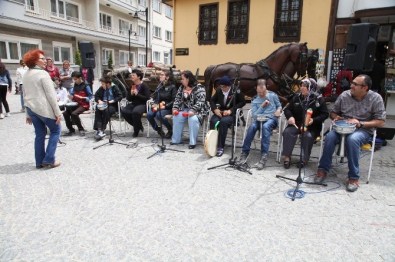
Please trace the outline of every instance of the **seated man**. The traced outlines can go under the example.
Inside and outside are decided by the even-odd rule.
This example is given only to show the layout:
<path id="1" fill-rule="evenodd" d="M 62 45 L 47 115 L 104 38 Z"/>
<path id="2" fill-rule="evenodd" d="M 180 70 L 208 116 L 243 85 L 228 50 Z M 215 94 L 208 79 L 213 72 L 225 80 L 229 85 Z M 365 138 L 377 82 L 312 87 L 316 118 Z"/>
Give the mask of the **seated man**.
<path id="1" fill-rule="evenodd" d="M 66 125 L 69 130 L 66 135 L 70 136 L 74 134 L 75 130 L 72 125 L 74 124 L 77 125 L 80 135 L 83 136 L 85 135 L 85 131 L 81 123 L 79 115 L 85 111 L 89 109 L 90 105 L 89 102 L 93 95 L 89 86 L 84 81 L 81 72 L 73 72 L 72 77 L 74 82 L 74 86 L 69 90 L 70 98 L 73 102 L 77 102 L 77 107 L 71 109 L 67 108 L 63 113 L 64 118 L 66 123 Z"/>
<path id="2" fill-rule="evenodd" d="M 366 75 L 359 75 L 351 82 L 351 89 L 343 92 L 337 99 L 329 117 L 334 121 L 344 119 L 349 123 L 355 124 L 358 129 L 345 137 L 345 145 L 348 161 L 348 182 L 346 187 L 346 191 L 353 192 L 359 188 L 359 167 L 360 149 L 361 145 L 367 143 L 373 132 L 374 128 L 383 126 L 385 122 L 386 114 L 382 97 L 377 93 L 370 90 L 372 83 L 371 78 Z M 326 177 L 331 167 L 332 157 L 335 150 L 335 145 L 341 142 L 341 135 L 332 130 L 326 135 L 323 152 L 314 181 L 317 183 L 322 183 Z"/>
<path id="3" fill-rule="evenodd" d="M 227 76 L 222 76 L 218 81 L 219 87 L 216 92 L 211 98 L 210 102 L 211 108 L 214 114 L 210 120 L 210 129 L 214 129 L 218 121 L 218 137 L 217 152 L 216 156 L 220 158 L 223 154 L 228 129 L 232 124 L 235 120 L 235 115 L 238 108 L 242 108 L 246 103 L 243 96 L 240 92 L 236 94 L 234 99 L 234 90 L 231 90 L 231 79 Z"/>
<path id="4" fill-rule="evenodd" d="M 262 79 L 258 79 L 256 88 L 257 94 L 253 99 L 251 103 L 252 117 L 253 121 L 251 125 L 248 129 L 247 134 L 242 147 L 242 152 L 239 161 L 240 165 L 241 164 L 245 163 L 249 154 L 250 150 L 251 142 L 253 141 L 256 131 L 262 128 L 261 133 L 261 157 L 260 161 L 256 165 L 258 170 L 263 169 L 266 163 L 269 150 L 270 140 L 270 136 L 273 129 L 277 127 L 278 123 L 278 117 L 280 116 L 282 108 L 278 96 L 274 92 L 267 90 L 266 85 L 266 80 Z M 258 121 L 257 118 L 260 114 L 264 116 L 268 119 L 264 122 Z"/>
<path id="5" fill-rule="evenodd" d="M 118 102 L 122 100 L 122 95 L 120 91 L 117 86 L 113 85 L 110 77 L 106 76 L 100 79 L 101 87 L 96 91 L 95 96 L 95 102 L 99 105 L 107 104 L 108 107 L 103 110 L 99 110 L 97 106 L 95 113 L 95 117 L 93 129 L 97 131 L 94 138 L 98 141 L 102 139 L 105 135 L 104 131 L 110 118 L 118 109 Z"/>

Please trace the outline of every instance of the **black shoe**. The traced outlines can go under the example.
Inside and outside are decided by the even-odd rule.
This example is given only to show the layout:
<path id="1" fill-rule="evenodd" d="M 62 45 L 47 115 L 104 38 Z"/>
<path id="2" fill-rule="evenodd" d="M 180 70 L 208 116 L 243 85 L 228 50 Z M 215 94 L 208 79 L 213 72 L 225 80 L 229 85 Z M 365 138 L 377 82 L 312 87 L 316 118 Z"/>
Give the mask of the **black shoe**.
<path id="1" fill-rule="evenodd" d="M 165 135 L 162 129 L 160 128 L 159 128 L 156 130 L 158 134 L 160 137 L 164 137 Z"/>
<path id="2" fill-rule="evenodd" d="M 189 145 L 188 149 L 189 147 L 189 149 L 193 149 L 197 146 L 195 145 Z"/>
<path id="3" fill-rule="evenodd" d="M 83 129 L 81 130 L 79 130 L 79 135 L 81 136 L 85 136 L 85 130 Z"/>
<path id="4" fill-rule="evenodd" d="M 73 136 L 71 135 L 75 134 L 75 130 L 70 130 L 63 135 L 68 136 Z"/>
<path id="5" fill-rule="evenodd" d="M 168 131 L 165 136 L 164 138 L 169 139 L 171 138 L 173 133 L 171 132 L 173 131 Z"/>
<path id="6" fill-rule="evenodd" d="M 132 136 L 135 138 L 136 137 L 138 137 L 139 132 L 134 132 Z"/>

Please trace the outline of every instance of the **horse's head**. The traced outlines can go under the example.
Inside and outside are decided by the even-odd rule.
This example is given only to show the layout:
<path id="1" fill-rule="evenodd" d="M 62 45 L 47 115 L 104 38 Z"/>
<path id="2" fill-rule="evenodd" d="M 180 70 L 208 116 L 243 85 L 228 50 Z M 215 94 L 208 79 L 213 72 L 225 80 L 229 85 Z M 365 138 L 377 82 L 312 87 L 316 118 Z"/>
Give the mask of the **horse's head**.
<path id="1" fill-rule="evenodd" d="M 299 43 L 294 45 L 290 47 L 290 54 L 291 60 L 295 66 L 296 71 L 299 77 L 300 76 L 304 76 L 307 69 L 307 64 L 308 50 L 306 41 L 305 43 L 304 43 Z"/>

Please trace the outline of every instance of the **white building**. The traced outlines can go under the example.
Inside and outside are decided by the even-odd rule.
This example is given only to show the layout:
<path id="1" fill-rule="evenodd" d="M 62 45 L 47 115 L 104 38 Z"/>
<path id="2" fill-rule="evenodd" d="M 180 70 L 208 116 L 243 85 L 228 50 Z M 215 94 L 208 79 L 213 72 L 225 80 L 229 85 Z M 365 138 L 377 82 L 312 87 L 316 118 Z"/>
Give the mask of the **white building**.
<path id="1" fill-rule="evenodd" d="M 0 0 L 0 57 L 2 61 L 12 73 L 19 65 L 19 61 L 28 49 L 37 48 L 44 50 L 45 54 L 54 58 L 56 66 L 61 66 L 63 60 L 70 60 L 72 65 L 74 64 L 76 50 L 80 41 L 88 41 L 93 43 L 95 56 L 95 76 L 100 78 L 102 70 L 107 68 L 107 62 L 111 53 L 113 60 L 114 68 L 126 66 L 128 59 L 132 60 L 135 65 L 145 65 L 153 60 L 152 51 L 160 52 L 159 56 L 155 53 L 160 62 L 170 63 L 169 59 L 165 61 L 172 48 L 172 39 L 166 41 L 165 32 L 169 32 L 172 37 L 172 11 L 167 11 L 170 7 L 156 0 L 130 0 Z M 152 39 L 153 25 L 160 25 L 163 31 L 162 41 Z M 154 3 L 161 11 L 162 15 L 152 9 Z M 155 19 L 161 19 L 157 23 Z"/>

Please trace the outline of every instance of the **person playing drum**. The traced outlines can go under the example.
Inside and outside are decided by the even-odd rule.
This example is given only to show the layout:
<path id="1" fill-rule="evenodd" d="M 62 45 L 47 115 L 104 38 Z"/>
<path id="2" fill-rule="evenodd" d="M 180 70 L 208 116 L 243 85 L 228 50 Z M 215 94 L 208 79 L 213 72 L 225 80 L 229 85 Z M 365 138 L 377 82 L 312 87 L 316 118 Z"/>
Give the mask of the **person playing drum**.
<path id="1" fill-rule="evenodd" d="M 211 98 L 210 102 L 211 108 L 214 114 L 210 120 L 210 129 L 214 129 L 218 121 L 218 138 L 217 151 L 216 156 L 221 157 L 224 152 L 224 147 L 228 128 L 231 126 L 235 119 L 235 114 L 238 109 L 243 107 L 246 103 L 243 96 L 240 92 L 236 94 L 235 98 L 233 98 L 235 92 L 231 88 L 231 79 L 227 76 L 222 76 L 218 81 L 219 87 L 216 92 Z"/>
<path id="2" fill-rule="evenodd" d="M 270 136 L 273 129 L 277 127 L 278 123 L 278 118 L 281 113 L 282 107 L 279 100 L 278 95 L 271 91 L 267 90 L 266 85 L 266 79 L 258 79 L 256 88 L 257 94 L 253 99 L 251 103 L 252 117 L 253 121 L 247 132 L 242 148 L 242 152 L 240 156 L 239 163 L 244 164 L 247 160 L 250 151 L 250 147 L 255 135 L 256 131 L 261 129 L 261 156 L 260 161 L 256 164 L 257 170 L 262 170 L 266 164 L 270 143 Z M 261 119 L 262 115 L 265 120 Z M 257 121 L 259 117 L 261 121 Z"/>
<path id="3" fill-rule="evenodd" d="M 288 125 L 283 132 L 283 148 L 282 152 L 283 158 L 283 164 L 284 168 L 289 169 L 291 162 L 291 155 L 299 134 L 302 134 L 301 141 L 303 146 L 302 159 L 299 159 L 298 167 L 306 165 L 310 157 L 312 147 L 314 142 L 321 132 L 323 122 L 328 118 L 329 114 L 326 104 L 323 98 L 318 96 L 313 90 L 316 90 L 317 86 L 315 80 L 311 78 L 307 78 L 302 80 L 299 94 L 293 96 L 287 107 L 284 110 L 284 114 L 287 119 Z"/>
<path id="4" fill-rule="evenodd" d="M 118 111 L 118 102 L 122 100 L 122 95 L 118 87 L 112 84 L 111 77 L 107 76 L 100 78 L 101 86 L 95 93 L 94 97 L 96 104 L 97 102 L 97 107 L 95 113 L 95 118 L 93 128 L 96 132 L 94 138 L 98 141 L 105 137 L 104 131 L 110 118 L 114 113 Z"/>
<path id="5" fill-rule="evenodd" d="M 70 89 L 69 93 L 71 97 L 69 97 L 72 101 L 77 103 L 76 108 L 68 108 L 66 105 L 66 109 L 63 113 L 64 118 L 69 131 L 65 134 L 69 136 L 74 134 L 75 130 L 72 125 L 75 124 L 78 128 L 80 136 L 85 136 L 85 131 L 81 123 L 79 115 L 85 111 L 89 109 L 90 105 L 89 102 L 93 95 L 89 86 L 84 81 L 81 73 L 75 71 L 72 75 L 74 83 L 74 87 Z"/>
<path id="6" fill-rule="evenodd" d="M 68 101 L 68 93 L 66 89 L 62 87 L 62 85 L 59 78 L 56 77 L 51 80 L 54 82 L 54 83 L 56 94 L 57 101 L 59 106 L 60 110 L 63 111 L 65 110 L 65 106 Z"/>
<path id="7" fill-rule="evenodd" d="M 368 75 L 360 74 L 351 82 L 351 89 L 343 92 L 337 99 L 333 108 L 330 114 L 331 119 L 334 121 L 345 119 L 349 123 L 355 125 L 357 129 L 352 133 L 345 136 L 345 147 L 348 160 L 348 181 L 345 189 L 350 192 L 356 191 L 359 186 L 359 168 L 360 146 L 368 142 L 372 135 L 373 129 L 384 125 L 386 116 L 385 108 L 382 97 L 377 93 L 371 91 L 372 81 Z M 334 129 L 326 135 L 323 152 L 314 181 L 321 184 L 325 179 L 331 167 L 332 160 L 332 156 L 335 150 L 335 145 L 340 143 L 341 136 Z"/>

